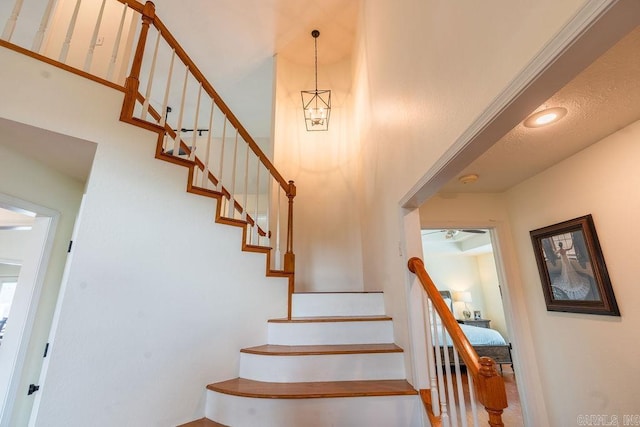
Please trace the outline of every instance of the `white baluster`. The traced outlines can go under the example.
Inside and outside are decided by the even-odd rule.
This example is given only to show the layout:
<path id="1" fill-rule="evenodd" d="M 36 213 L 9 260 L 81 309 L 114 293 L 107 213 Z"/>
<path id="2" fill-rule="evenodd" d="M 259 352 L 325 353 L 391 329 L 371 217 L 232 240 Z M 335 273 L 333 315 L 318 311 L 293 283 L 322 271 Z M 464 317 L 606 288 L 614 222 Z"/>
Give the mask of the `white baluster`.
<path id="1" fill-rule="evenodd" d="M 247 220 L 248 210 L 248 179 L 249 173 L 248 175 L 249 167 L 249 145 L 245 144 L 246 149 L 245 153 L 244 172 L 244 184 L 243 205 L 242 220 Z M 247 236 L 249 243 L 251 243 L 252 233 L 248 233 L 250 234 Z"/>
<path id="2" fill-rule="evenodd" d="M 168 110 L 167 111 L 168 105 L 168 99 L 170 91 L 174 61 L 175 59 L 175 49 L 173 49 L 172 52 L 167 80 L 163 102 L 160 121 L 159 125 L 162 127 L 165 127 L 167 114 Z"/>
<path id="3" fill-rule="evenodd" d="M 448 354 L 447 342 L 445 336 L 440 334 L 437 329 L 438 321 L 438 317 L 437 313 L 429 300 L 429 312 L 431 316 L 431 324 L 434 331 L 433 338 L 433 342 L 436 358 L 436 365 L 438 385 L 439 400 L 441 417 L 442 427 L 450 427 L 450 420 L 444 382 L 443 365 L 442 356 Z M 440 343 L 440 338 L 442 338 L 442 346 Z M 442 347 L 442 353 L 440 350 Z"/>
<path id="4" fill-rule="evenodd" d="M 447 398 L 451 423 L 452 427 L 458 427 L 457 406 L 456 408 L 455 396 L 453 388 L 452 374 L 450 367 L 450 361 L 448 347 L 448 343 L 450 340 L 448 332 L 441 321 L 441 331 L 443 339 L 444 357 L 444 370 L 447 387 Z"/>
<path id="5" fill-rule="evenodd" d="M 266 246 L 271 247 L 271 237 L 270 235 L 271 225 L 270 221 L 272 214 L 271 210 L 272 208 L 271 200 L 272 202 L 272 181 L 270 181 L 269 173 L 267 174 L 266 183 L 266 204 L 265 227 L 265 237 L 267 242 Z"/>
<path id="6" fill-rule="evenodd" d="M 165 132 L 163 136 L 163 142 L 162 146 L 163 152 L 166 152 L 168 149 L 168 134 Z"/>
<path id="7" fill-rule="evenodd" d="M 230 192 L 230 197 L 228 209 L 228 218 L 235 218 L 235 195 L 236 173 L 237 154 L 238 140 L 238 129 L 236 129 L 236 133 L 235 137 L 233 158 L 232 175 L 231 187 Z"/>
<path id="8" fill-rule="evenodd" d="M 53 7 L 55 0 L 49 0 L 46 7 L 38 30 L 34 38 L 34 41 L 32 45 L 32 51 L 38 53 L 40 52 L 41 47 L 48 24 L 52 13 Z"/>
<path id="9" fill-rule="evenodd" d="M 181 132 L 184 113 L 184 109 L 186 94 L 187 85 L 189 74 L 189 66 L 185 66 L 185 75 L 183 85 L 182 95 L 180 108 L 177 125 L 176 134 L 174 141 L 174 147 L 173 156 L 179 156 L 180 154 Z"/>
<path id="10" fill-rule="evenodd" d="M 281 267 L 281 258 L 282 256 L 280 242 L 280 228 L 281 216 L 280 212 L 281 198 L 281 193 L 282 189 L 279 184 L 275 184 L 277 185 L 277 198 L 276 221 L 276 233 L 275 240 L 276 238 L 275 261 L 275 269 L 280 271 Z"/>
<path id="11" fill-rule="evenodd" d="M 470 402 L 472 413 L 472 419 L 475 427 L 479 427 L 479 422 L 477 409 L 477 405 L 475 395 L 475 388 L 473 378 L 471 375 L 468 375 L 468 382 L 470 398 Z"/>
<path id="12" fill-rule="evenodd" d="M 107 80 L 111 81 L 115 67 L 116 62 L 122 35 L 125 21 L 126 20 L 127 4 L 123 4 L 121 17 L 118 31 L 116 36 L 108 69 L 107 76 Z M 154 59 L 155 61 L 155 54 Z"/>
<path id="13" fill-rule="evenodd" d="M 224 155 L 226 138 L 226 130 L 227 118 L 228 117 L 224 116 L 223 128 L 222 137 L 221 152 L 219 162 L 219 172 L 218 183 L 215 187 L 216 191 L 221 191 L 222 187 L 224 159 Z"/>
<path id="14" fill-rule="evenodd" d="M 193 161 L 195 159 L 196 143 L 196 139 L 198 131 L 197 132 L 198 126 L 198 120 L 199 114 L 200 104 L 202 89 L 202 83 L 200 83 L 198 93 L 197 100 L 196 109 L 193 128 L 192 142 L 192 146 L 191 151 L 189 156 L 189 160 Z"/>
<path id="15" fill-rule="evenodd" d="M 23 0 L 16 0 L 10 16 L 5 25 L 5 27 L 1 38 L 6 41 L 10 41 L 17 22 L 18 17 L 22 8 Z"/>
<path id="16" fill-rule="evenodd" d="M 81 4 L 81 0 L 77 0 L 71 20 L 69 24 L 63 45 L 59 59 L 59 62 L 66 63 L 66 61 L 72 37 L 75 27 L 79 10 Z"/>
<path id="17" fill-rule="evenodd" d="M 461 372 L 460 367 L 460 363 L 457 349 L 456 350 L 455 346 L 452 347 L 453 351 L 455 372 L 458 397 L 459 408 L 460 412 L 460 416 L 462 427 L 468 427 L 466 415 L 466 404 L 464 396 L 464 392 L 462 384 Z"/>
<path id="18" fill-rule="evenodd" d="M 124 84 L 126 77 L 132 63 L 133 57 L 136 50 L 134 44 L 137 39 L 136 37 L 139 33 L 139 30 L 142 25 L 142 19 L 139 19 L 141 15 L 131 9 L 131 19 L 129 20 L 128 29 L 123 31 L 123 34 L 126 38 L 122 45 L 124 50 L 120 53 L 121 57 L 119 70 L 114 70 L 115 75 L 113 79 L 116 82 L 120 82 Z"/>
<path id="19" fill-rule="evenodd" d="M 259 189 L 260 183 L 260 169 L 261 163 L 259 158 L 257 158 L 257 164 L 256 187 L 256 201 L 254 219 L 255 224 L 254 229 L 255 244 L 259 246 L 260 238 L 258 221 L 259 207 L 259 201 L 260 193 Z"/>
<path id="20" fill-rule="evenodd" d="M 141 119 L 146 120 L 149 108 L 151 95 L 152 86 L 154 79 L 156 63 L 157 63 L 157 58 L 159 43 L 161 38 L 161 34 L 158 30 L 157 34 L 152 61 L 145 94 L 145 98 L 143 104 Z M 173 56 L 172 58 L 172 65 L 173 63 Z"/>
<path id="21" fill-rule="evenodd" d="M 86 72 L 89 72 L 93 58 L 93 56 L 98 37 L 104 11 L 106 0 L 102 0 L 102 2 L 92 37 L 90 43 L 85 62 L 83 70 Z"/>
<path id="22" fill-rule="evenodd" d="M 427 353 L 427 359 L 430 382 L 430 389 L 432 410 L 435 416 L 439 416 L 440 412 L 439 397 L 437 385 L 437 380 L 436 363 L 434 359 L 435 355 L 434 355 L 432 327 L 425 327 Z M 429 313 L 429 304 L 425 293 L 423 295 L 422 299 L 423 315 L 423 319 L 425 326 L 429 325 L 428 319 Z"/>
<path id="23" fill-rule="evenodd" d="M 211 142 L 213 130 L 213 119 L 215 107 L 215 103 L 212 98 L 208 128 L 209 130 L 208 132 L 206 146 L 204 164 L 204 168 L 201 186 L 203 188 L 208 188 L 208 184 L 209 180 L 208 178 L 209 172 L 210 152 Z M 222 177 L 218 177 L 219 181 Z"/>

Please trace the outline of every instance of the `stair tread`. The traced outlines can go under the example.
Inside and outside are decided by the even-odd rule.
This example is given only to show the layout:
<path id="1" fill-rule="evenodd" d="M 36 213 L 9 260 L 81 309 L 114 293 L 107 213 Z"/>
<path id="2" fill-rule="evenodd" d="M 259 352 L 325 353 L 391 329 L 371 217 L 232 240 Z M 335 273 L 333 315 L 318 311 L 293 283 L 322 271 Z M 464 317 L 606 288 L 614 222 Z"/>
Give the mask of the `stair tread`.
<path id="1" fill-rule="evenodd" d="M 294 295 L 317 295 L 338 294 L 381 294 L 384 292 L 382 291 L 318 291 L 310 292 L 301 291 L 299 292 L 294 292 Z"/>
<path id="2" fill-rule="evenodd" d="M 261 398 L 300 399 L 311 398 L 356 397 L 376 396 L 409 395 L 414 395 L 418 393 L 406 380 L 371 380 L 349 381 L 309 382 L 283 383 L 263 382 L 240 378 L 233 379 L 208 385 L 207 389 L 217 392 L 239 396 Z"/>
<path id="3" fill-rule="evenodd" d="M 229 427 L 206 418 L 202 418 L 202 419 L 197 420 L 178 426 L 179 427 Z"/>
<path id="4" fill-rule="evenodd" d="M 266 355 L 302 356 L 309 355 L 344 354 L 390 353 L 395 352 L 403 352 L 403 349 L 394 344 L 353 344 L 331 345 L 279 345 L 269 344 L 242 349 L 241 352 L 253 354 Z"/>
<path id="5" fill-rule="evenodd" d="M 267 320 L 271 323 L 303 323 L 326 322 L 343 322 L 366 321 L 389 321 L 393 318 L 383 315 L 362 315 L 360 316 L 331 316 L 309 317 L 293 317 L 290 319 L 284 318 Z"/>

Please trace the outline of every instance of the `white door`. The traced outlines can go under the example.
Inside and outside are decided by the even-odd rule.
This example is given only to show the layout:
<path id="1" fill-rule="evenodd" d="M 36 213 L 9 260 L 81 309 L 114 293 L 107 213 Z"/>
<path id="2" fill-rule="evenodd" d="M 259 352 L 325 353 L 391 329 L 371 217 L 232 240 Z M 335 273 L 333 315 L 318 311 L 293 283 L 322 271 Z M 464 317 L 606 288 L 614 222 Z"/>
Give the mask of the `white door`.
<path id="1" fill-rule="evenodd" d="M 31 230 L 15 232 L 23 233 L 8 245 L 0 245 L 0 251 L 12 251 L 19 246 L 19 251 L 10 256 L 0 253 L 0 258 L 10 258 L 20 262 L 21 267 L 12 301 L 7 323 L 4 332 L 0 349 L 0 426 L 8 425 L 14 403 L 34 320 L 45 274 L 57 221 L 57 213 L 46 208 L 35 206 L 24 202 L 26 206 L 17 206 L 24 209 L 29 209 L 35 212 L 45 212 L 50 216 L 39 216 L 34 219 Z M 16 236 L 8 237 L 4 239 L 12 239 Z"/>

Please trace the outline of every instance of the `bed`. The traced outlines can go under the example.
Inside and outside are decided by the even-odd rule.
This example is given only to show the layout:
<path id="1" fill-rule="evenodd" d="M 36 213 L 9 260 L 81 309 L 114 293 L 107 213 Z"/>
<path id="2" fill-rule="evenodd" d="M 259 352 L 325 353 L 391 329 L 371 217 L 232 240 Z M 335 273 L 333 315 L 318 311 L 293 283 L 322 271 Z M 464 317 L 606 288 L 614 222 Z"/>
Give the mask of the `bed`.
<path id="1" fill-rule="evenodd" d="M 491 329 L 462 324 L 458 324 L 480 357 L 484 356 L 492 358 L 502 369 L 503 364 L 512 364 L 511 351 L 510 344 L 506 342 L 498 331 Z M 453 305 L 450 291 L 440 291 L 441 295 L 450 309 L 453 313 Z M 450 363 L 453 363 L 453 350 L 451 340 L 447 338 Z M 440 331 L 439 333 L 439 343 L 443 343 Z M 462 359 L 459 364 L 463 365 Z"/>

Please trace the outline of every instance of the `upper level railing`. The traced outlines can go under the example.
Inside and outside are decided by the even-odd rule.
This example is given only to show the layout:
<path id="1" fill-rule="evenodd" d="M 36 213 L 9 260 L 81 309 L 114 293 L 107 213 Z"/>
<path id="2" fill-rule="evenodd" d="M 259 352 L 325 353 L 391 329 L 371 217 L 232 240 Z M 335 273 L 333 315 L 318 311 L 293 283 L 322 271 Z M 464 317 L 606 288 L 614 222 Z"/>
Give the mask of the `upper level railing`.
<path id="1" fill-rule="evenodd" d="M 293 202 L 296 192 L 294 183 L 283 178 L 263 151 L 268 148 L 268 137 L 262 147 L 253 139 L 156 14 L 153 2 L 143 4 L 133 0 L 17 0 L 11 5 L 7 2 L 0 2 L 0 23 L 5 22 L 0 41 L 2 45 L 26 52 L 38 58 L 125 91 L 121 120 L 158 132 L 162 141 L 156 156 L 189 166 L 194 166 L 190 185 L 201 193 L 218 195 L 222 205 L 220 212 L 225 221 L 247 226 L 245 245 L 272 248 L 269 270 L 293 276 L 295 259 L 293 252 Z"/>
<path id="2" fill-rule="evenodd" d="M 475 350 L 461 329 L 424 267 L 423 261 L 418 258 L 411 258 L 408 263 L 408 269 L 416 275 L 426 293 L 429 324 L 433 327 L 427 327 L 427 343 L 432 347 L 428 353 L 428 361 L 430 376 L 430 399 L 432 413 L 440 419 L 443 426 L 468 426 L 470 418 L 473 425 L 477 425 L 479 419 L 476 404 L 476 400 L 482 404 L 487 412 L 489 425 L 495 427 L 503 427 L 502 412 L 508 406 L 504 381 L 495 368 L 495 363 L 491 358 L 478 356 Z M 465 386 L 462 382 L 463 375 L 460 366 L 460 358 L 466 367 L 469 393 L 465 395 Z M 445 348 L 451 346 L 451 351 L 440 351 L 441 346 Z"/>

